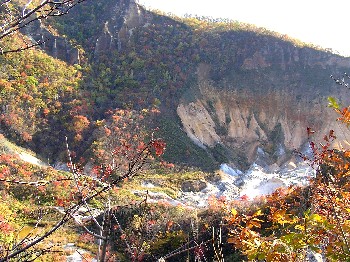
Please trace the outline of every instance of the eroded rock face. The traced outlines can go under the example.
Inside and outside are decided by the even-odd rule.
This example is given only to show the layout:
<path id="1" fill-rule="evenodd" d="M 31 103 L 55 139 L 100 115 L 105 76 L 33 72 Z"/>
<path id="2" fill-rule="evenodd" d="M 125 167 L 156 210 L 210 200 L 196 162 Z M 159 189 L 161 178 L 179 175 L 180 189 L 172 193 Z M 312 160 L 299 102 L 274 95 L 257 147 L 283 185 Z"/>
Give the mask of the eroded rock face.
<path id="1" fill-rule="evenodd" d="M 247 69 L 247 70 L 268 68 L 272 66 L 278 66 L 281 70 L 286 70 L 291 66 L 295 65 L 295 63 L 303 63 L 304 65 L 313 67 L 318 66 L 324 69 L 330 66 L 337 67 L 349 67 L 350 65 L 349 59 L 341 56 L 338 56 L 329 51 L 315 52 L 315 49 L 295 45 L 291 45 L 287 38 L 285 42 L 280 40 L 272 41 L 267 37 L 261 36 L 254 39 L 250 39 L 250 41 L 243 41 L 238 48 L 236 56 L 241 58 L 242 62 L 240 65 L 242 69 Z"/>
<path id="2" fill-rule="evenodd" d="M 202 147 L 207 146 L 213 146 L 221 140 L 215 129 L 216 125 L 203 103 L 199 100 L 186 104 L 180 104 L 177 109 L 178 114 L 182 122 L 184 128 L 187 134 L 192 140 L 193 142 Z"/>
<path id="3" fill-rule="evenodd" d="M 197 71 L 198 78 L 197 89 L 197 95 L 190 101 L 183 100 L 177 107 L 177 113 L 188 136 L 198 145 L 208 148 L 213 148 L 216 144 L 220 144 L 232 151 L 239 150 L 241 154 L 245 155 L 250 163 L 256 161 L 258 148 L 267 153 L 278 163 L 282 163 L 293 150 L 299 150 L 308 142 L 307 127 L 311 127 L 318 131 L 313 140 L 322 142 L 323 136 L 333 129 L 338 135 L 337 145 L 345 141 L 349 131 L 342 129 L 340 125 L 335 124 L 336 115 L 331 109 L 327 108 L 327 100 L 325 95 L 314 98 L 308 94 L 313 92 L 305 89 L 305 97 L 295 96 L 288 85 L 273 89 L 268 89 L 262 92 L 248 86 L 243 90 L 229 85 L 225 88 L 215 86 L 215 82 L 210 79 L 210 64 L 200 64 Z M 346 142 L 341 145 L 347 147 Z"/>
<path id="4" fill-rule="evenodd" d="M 51 32 L 40 20 L 36 20 L 25 27 L 22 31 L 23 33 L 31 38 L 34 44 L 42 42 L 40 46 L 44 51 L 53 57 L 64 61 L 72 65 L 80 63 L 80 57 L 79 50 L 70 44 L 68 40 L 65 37 L 59 36 Z"/>
<path id="5" fill-rule="evenodd" d="M 97 61 L 100 55 L 107 54 L 115 50 L 119 51 L 127 45 L 130 38 L 137 27 L 147 26 L 150 19 L 150 12 L 146 13 L 142 7 L 133 0 L 114 0 L 108 5 L 108 9 L 104 11 L 103 21 L 99 21 L 103 26 L 102 30 L 96 37 L 94 52 L 94 57 Z M 72 46 L 66 38 L 51 31 L 39 20 L 30 24 L 21 31 L 34 40 L 33 42 L 45 41 L 41 46 L 41 48 L 50 55 L 57 58 L 72 64 L 80 64 L 80 58 L 79 49 Z"/>
<path id="6" fill-rule="evenodd" d="M 106 19 L 104 23 L 104 27 L 103 31 L 96 41 L 95 48 L 95 57 L 97 60 L 99 55 L 110 52 L 114 50 L 122 50 L 127 44 L 135 29 L 142 26 L 147 26 L 148 17 L 143 9 L 133 0 L 121 0 L 115 2 L 115 5 L 110 8 L 110 13 L 106 15 Z"/>

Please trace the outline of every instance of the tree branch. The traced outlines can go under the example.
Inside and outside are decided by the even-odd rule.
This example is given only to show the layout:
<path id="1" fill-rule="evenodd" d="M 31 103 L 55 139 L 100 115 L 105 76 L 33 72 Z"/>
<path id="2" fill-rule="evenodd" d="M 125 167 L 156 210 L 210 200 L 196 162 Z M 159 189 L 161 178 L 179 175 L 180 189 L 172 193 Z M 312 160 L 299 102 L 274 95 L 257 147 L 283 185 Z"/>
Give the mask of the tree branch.
<path id="1" fill-rule="evenodd" d="M 0 27 L 0 41 L 10 36 L 24 28 L 33 22 L 38 20 L 45 19 L 49 17 L 61 16 L 67 14 L 72 8 L 87 0 L 71 0 L 55 1 L 43 0 L 42 2 L 31 9 L 29 7 L 33 0 L 28 0 L 22 10 L 12 11 L 13 7 L 8 6 L 11 4 L 11 0 L 8 0 L 0 5 L 0 23 L 3 23 Z M 18 52 L 32 48 L 41 45 L 46 41 L 40 41 L 33 44 L 28 44 L 24 47 L 11 49 L 9 50 L 4 50 L 0 46 L 0 55 L 8 53 Z"/>
<path id="2" fill-rule="evenodd" d="M 70 207 L 65 211 L 64 215 L 60 221 L 56 225 L 43 235 L 39 237 L 24 247 L 9 254 L 5 257 L 0 259 L 0 262 L 4 262 L 15 257 L 41 242 L 46 238 L 50 236 L 68 222 L 78 210 L 84 203 L 88 202 L 96 197 L 109 190 L 114 186 L 118 184 L 127 178 L 130 178 L 136 174 L 142 167 L 145 163 L 148 158 L 151 154 L 151 149 L 155 140 L 151 140 L 135 157 L 135 158 L 131 160 L 129 167 L 125 174 L 119 177 L 110 183 L 110 184 L 105 186 L 91 195 L 81 199 L 79 202 Z"/>

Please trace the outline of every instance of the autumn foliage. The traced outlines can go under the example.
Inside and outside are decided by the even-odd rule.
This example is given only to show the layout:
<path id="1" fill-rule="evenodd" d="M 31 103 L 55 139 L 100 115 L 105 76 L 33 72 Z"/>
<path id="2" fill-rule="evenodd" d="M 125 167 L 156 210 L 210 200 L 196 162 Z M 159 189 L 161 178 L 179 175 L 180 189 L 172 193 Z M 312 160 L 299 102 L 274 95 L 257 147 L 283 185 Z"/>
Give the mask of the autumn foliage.
<path id="1" fill-rule="evenodd" d="M 312 156 L 299 155 L 315 169 L 315 177 L 310 179 L 308 187 L 294 186 L 278 190 L 271 195 L 249 202 L 247 195 L 229 203 L 225 198 L 210 197 L 208 209 L 199 214 L 191 208 L 166 203 L 148 204 L 149 191 L 141 200 L 125 186 L 142 168 L 154 173 L 162 168 L 172 169 L 176 166 L 161 159 L 167 145 L 153 129 L 161 108 L 168 111 L 197 79 L 195 71 L 201 61 L 212 66 L 210 74 L 219 82 L 236 62 L 232 39 L 242 41 L 246 37 L 243 33 L 250 26 L 233 21 L 214 21 L 191 17 L 180 19 L 154 15 L 149 25 L 131 30 L 128 44 L 119 49 L 96 54 L 96 64 L 89 61 L 93 54 L 81 52 L 82 65 L 70 66 L 34 49 L 24 53 L 10 53 L 6 58 L 0 55 L 0 130 L 9 138 L 40 153 L 50 164 L 57 160 L 69 162 L 62 172 L 49 167 L 41 167 L 23 162 L 17 155 L 0 153 L 0 261 L 17 259 L 16 252 L 41 236 L 36 230 L 40 227 L 51 228 L 53 221 L 63 221 L 59 228 L 68 225 L 68 231 L 74 227 L 67 221 L 73 221 L 77 226 L 73 228 L 79 236 L 76 241 L 95 252 L 96 242 L 106 242 L 103 261 L 152 261 L 162 258 L 178 262 L 180 258 L 200 261 L 215 257 L 218 262 L 222 255 L 219 251 L 224 245 L 221 240 L 223 234 L 227 254 L 251 261 L 304 261 L 310 255 L 326 257 L 330 261 L 346 261 L 350 256 L 350 170 L 350 152 L 331 149 L 337 135 L 331 130 L 322 141 L 312 141 L 313 129 L 307 128 Z M 88 52 L 96 47 L 94 32 L 108 5 L 102 1 L 95 8 L 92 4 L 78 9 L 75 19 L 57 22 L 56 27 Z M 55 262 L 65 259 L 52 245 L 48 250 L 43 241 L 32 249 L 23 251 L 22 261 L 30 261 L 50 251 L 54 254 L 50 259 Z M 331 105 L 339 115 L 338 120 L 348 127 L 350 123 L 350 107 L 340 108 L 334 99 L 330 99 Z M 83 222 L 76 214 L 83 205 L 87 210 Z M 21 40 L 15 36 L 6 43 L 10 46 Z M 34 231 L 22 237 L 27 226 L 34 227 Z M 223 41 L 220 49 L 214 44 L 218 37 Z M 267 34 L 266 30 L 255 28 L 254 33 Z M 86 254 L 85 261 L 92 260 L 92 254 Z M 95 216 L 91 215 L 93 210 L 103 211 Z M 226 34 L 226 30 L 238 30 L 233 34 Z M 217 249 L 214 243 L 218 237 L 220 241 Z M 220 228 L 220 235 L 216 237 L 216 228 Z M 244 79 L 248 70 L 241 70 Z M 163 187 L 161 177 L 158 189 Z M 186 158 L 192 157 L 188 150 Z M 55 239 L 48 239 L 50 245 Z"/>
<path id="2" fill-rule="evenodd" d="M 279 189 L 269 196 L 259 199 L 257 204 L 251 204 L 247 209 L 247 203 L 237 203 L 225 206 L 226 222 L 229 229 L 229 236 L 228 241 L 245 254 L 249 261 L 304 261 L 312 256 L 325 257 L 330 261 L 346 261 L 350 256 L 349 242 L 350 238 L 350 182 L 349 178 L 350 156 L 350 151 L 346 150 L 341 151 L 332 149 L 332 143 L 337 139 L 332 129 L 324 138 L 322 142 L 311 141 L 314 130 L 308 127 L 307 131 L 310 140 L 309 144 L 312 152 L 312 157 L 300 154 L 303 160 L 307 161 L 315 170 L 315 177 L 311 179 L 307 187 L 292 186 L 285 189 Z M 335 110 L 341 115 L 338 120 L 348 125 L 350 118 L 347 108 Z"/>

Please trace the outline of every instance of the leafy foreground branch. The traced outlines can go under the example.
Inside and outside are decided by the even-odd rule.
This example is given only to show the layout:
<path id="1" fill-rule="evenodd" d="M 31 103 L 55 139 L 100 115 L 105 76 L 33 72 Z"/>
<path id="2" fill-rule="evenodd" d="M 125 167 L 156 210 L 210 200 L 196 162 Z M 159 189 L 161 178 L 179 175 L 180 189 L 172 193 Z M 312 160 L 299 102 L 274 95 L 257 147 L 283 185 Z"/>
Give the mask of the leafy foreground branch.
<path id="1" fill-rule="evenodd" d="M 350 184 L 348 179 L 349 173 L 348 169 L 350 162 L 350 152 L 339 152 L 324 150 L 322 158 L 317 161 L 321 165 L 317 172 L 316 178 L 312 179 L 309 186 L 305 188 L 293 187 L 278 190 L 264 200 L 258 207 L 252 208 L 248 211 L 238 208 L 227 209 L 226 223 L 230 231 L 229 242 L 242 251 L 250 261 L 304 261 L 310 256 L 326 257 L 330 261 L 347 261 L 350 256 L 349 244 L 350 236 L 350 222 L 349 215 L 350 199 L 349 188 Z"/>
<path id="2" fill-rule="evenodd" d="M 286 189 L 280 189 L 265 198 L 260 199 L 257 203 L 248 205 L 236 204 L 225 205 L 226 219 L 226 225 L 230 232 L 228 242 L 232 244 L 246 255 L 249 261 L 309 261 L 311 256 L 322 261 L 350 261 L 350 150 L 337 150 L 332 147 L 336 141 L 335 131 L 331 130 L 329 134 L 325 135 L 322 142 L 317 143 L 310 140 L 309 145 L 312 153 L 312 157 L 300 153 L 301 158 L 309 163 L 316 170 L 316 176 L 310 179 L 310 184 L 306 187 L 292 186 Z M 329 98 L 329 105 L 341 116 L 337 119 L 348 127 L 350 122 L 349 106 L 342 108 L 334 98 Z M 337 84 L 348 87 L 344 79 L 335 80 Z M 308 127 L 307 132 L 310 138 L 315 131 Z"/>
<path id="3" fill-rule="evenodd" d="M 63 216 L 57 224 L 56 224 L 49 230 L 41 236 L 36 236 L 34 240 L 27 239 L 20 241 L 20 245 L 18 244 L 13 245 L 13 247 L 5 252 L 5 256 L 0 259 L 0 262 L 8 261 L 13 258 L 17 258 L 19 257 L 30 249 L 43 241 L 71 220 L 80 207 L 84 206 L 88 206 L 88 203 L 99 196 L 108 191 L 126 179 L 128 179 L 134 176 L 139 172 L 151 155 L 154 149 L 157 155 L 162 154 L 165 145 L 162 141 L 153 139 L 141 149 L 137 153 L 133 158 L 128 164 L 128 168 L 126 172 L 119 176 L 112 181 L 101 188 L 90 194 L 84 195 L 81 189 L 79 178 L 80 175 L 75 167 L 71 163 L 71 168 L 77 188 L 80 193 L 80 200 L 66 209 Z M 116 168 L 109 170 L 112 174 L 117 171 Z M 29 260 L 23 260 L 26 261 L 31 261 Z"/>

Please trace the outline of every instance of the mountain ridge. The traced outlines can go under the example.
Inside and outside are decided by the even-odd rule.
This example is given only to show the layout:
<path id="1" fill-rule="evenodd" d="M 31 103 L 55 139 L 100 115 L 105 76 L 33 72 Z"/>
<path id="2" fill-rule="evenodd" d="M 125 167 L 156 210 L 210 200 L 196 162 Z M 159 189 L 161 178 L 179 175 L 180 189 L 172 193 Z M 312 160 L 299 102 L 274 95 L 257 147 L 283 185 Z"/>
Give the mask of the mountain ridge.
<path id="1" fill-rule="evenodd" d="M 89 107 L 94 113 L 88 119 L 93 120 L 104 118 L 103 113 L 109 109 L 131 107 L 139 110 L 150 105 L 159 107 L 162 113 L 160 125 L 161 129 L 166 129 L 161 123 L 173 123 L 174 129 L 162 132 L 169 145 L 174 145 L 178 139 L 184 140 L 183 131 L 195 144 L 168 147 L 167 160 L 180 164 L 196 165 L 199 160 L 197 156 L 203 157 L 203 149 L 207 155 L 206 161 L 217 167 L 223 161 L 240 166 L 249 166 L 257 156 L 257 149 L 260 148 L 272 156 L 278 151 L 284 151 L 286 155 L 305 146 L 307 142 L 306 128 L 311 127 L 320 132 L 316 139 L 321 139 L 335 117 L 326 108 L 328 96 L 338 94 L 346 104 L 345 91 L 337 89 L 328 75 L 340 75 L 350 68 L 350 58 L 341 57 L 326 50 L 316 49 L 294 39 L 270 31 L 234 21 L 213 21 L 209 19 L 183 18 L 170 17 L 146 10 L 134 1 L 120 0 L 111 0 L 101 3 L 85 2 L 78 6 L 62 19 L 54 20 L 52 25 L 63 38 L 65 43 L 70 43 L 77 50 L 81 50 L 74 61 L 80 63 L 83 68 L 84 79 L 80 88 L 89 94 Z M 56 50 L 57 56 L 64 59 L 68 46 L 56 46 L 64 51 Z M 187 159 L 177 160 L 177 157 L 187 151 L 192 152 Z M 270 157 L 281 164 L 289 157 Z M 342 130 L 336 130 L 342 138 Z"/>

